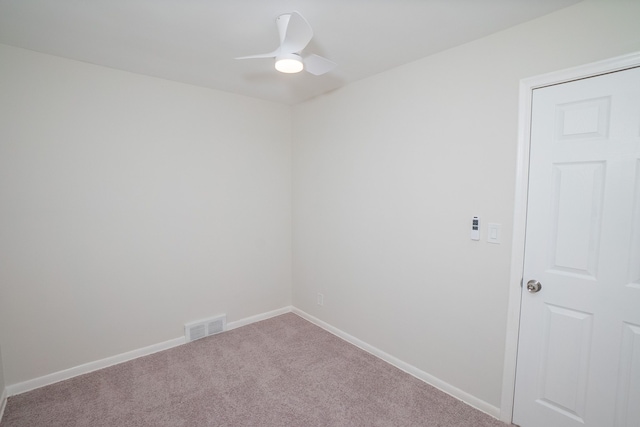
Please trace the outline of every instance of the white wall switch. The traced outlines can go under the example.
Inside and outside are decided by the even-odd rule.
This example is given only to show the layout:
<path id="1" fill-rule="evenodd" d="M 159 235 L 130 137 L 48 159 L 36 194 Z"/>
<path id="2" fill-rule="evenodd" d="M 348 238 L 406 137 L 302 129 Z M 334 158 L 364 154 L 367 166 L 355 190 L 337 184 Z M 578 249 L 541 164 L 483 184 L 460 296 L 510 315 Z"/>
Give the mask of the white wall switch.
<path id="1" fill-rule="evenodd" d="M 488 226 L 487 238 L 487 242 L 492 243 L 498 244 L 501 243 L 501 224 L 491 223 L 489 223 Z"/>
<path id="2" fill-rule="evenodd" d="M 470 234 L 470 238 L 473 240 L 480 240 L 480 218 L 477 216 L 473 216 L 472 219 L 472 225 Z"/>

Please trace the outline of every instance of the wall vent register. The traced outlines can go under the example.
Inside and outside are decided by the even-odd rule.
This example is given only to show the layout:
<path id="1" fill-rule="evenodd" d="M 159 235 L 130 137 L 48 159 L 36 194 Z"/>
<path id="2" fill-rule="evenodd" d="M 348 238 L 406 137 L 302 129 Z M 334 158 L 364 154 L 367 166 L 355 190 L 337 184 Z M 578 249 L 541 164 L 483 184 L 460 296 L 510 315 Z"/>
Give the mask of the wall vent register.
<path id="1" fill-rule="evenodd" d="M 205 319 L 198 321 L 189 323 L 184 325 L 186 341 L 189 342 L 219 333 L 224 331 L 226 326 L 226 315 L 221 315 L 221 316 Z"/>

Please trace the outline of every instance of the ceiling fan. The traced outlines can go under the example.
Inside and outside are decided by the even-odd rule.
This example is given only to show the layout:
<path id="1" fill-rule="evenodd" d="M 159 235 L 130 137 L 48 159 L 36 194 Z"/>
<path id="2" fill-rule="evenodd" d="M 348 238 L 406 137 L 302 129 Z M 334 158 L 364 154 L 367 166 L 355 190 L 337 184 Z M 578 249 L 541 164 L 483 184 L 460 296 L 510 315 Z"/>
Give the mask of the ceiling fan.
<path id="1" fill-rule="evenodd" d="M 316 75 L 322 75 L 332 70 L 337 64 L 323 57 L 313 54 L 302 56 L 301 52 L 308 44 L 313 36 L 313 32 L 310 25 L 300 13 L 294 11 L 290 13 L 280 15 L 276 19 L 276 23 L 280 37 L 280 46 L 274 51 L 269 53 L 253 55 L 236 58 L 236 59 L 275 58 L 275 69 L 284 73 L 296 73 L 305 70 L 310 73 Z"/>

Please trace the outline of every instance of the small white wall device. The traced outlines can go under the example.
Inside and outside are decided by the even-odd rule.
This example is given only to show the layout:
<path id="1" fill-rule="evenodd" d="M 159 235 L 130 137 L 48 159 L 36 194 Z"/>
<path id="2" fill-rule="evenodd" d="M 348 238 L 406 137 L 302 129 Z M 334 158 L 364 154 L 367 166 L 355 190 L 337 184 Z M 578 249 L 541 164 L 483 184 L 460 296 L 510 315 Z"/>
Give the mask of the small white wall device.
<path id="1" fill-rule="evenodd" d="M 470 234 L 470 238 L 473 240 L 480 240 L 480 217 L 476 216 L 473 216 L 472 221 L 472 225 Z"/>
<path id="2" fill-rule="evenodd" d="M 489 243 L 500 244 L 501 242 L 501 224 L 491 223 L 488 224 L 487 233 L 487 242 Z"/>

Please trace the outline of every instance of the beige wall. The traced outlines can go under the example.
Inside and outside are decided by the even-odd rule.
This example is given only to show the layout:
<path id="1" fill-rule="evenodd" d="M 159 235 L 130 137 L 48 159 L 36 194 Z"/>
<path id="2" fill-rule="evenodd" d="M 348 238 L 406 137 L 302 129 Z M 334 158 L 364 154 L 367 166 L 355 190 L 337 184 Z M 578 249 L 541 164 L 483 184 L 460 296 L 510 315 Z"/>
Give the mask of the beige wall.
<path id="1" fill-rule="evenodd" d="M 223 313 L 232 321 L 291 305 L 291 149 L 290 107 L 90 65 L 0 45 L 0 295 L 0 335 L 7 386 L 86 363 L 183 336 L 183 323 Z"/>
<path id="2" fill-rule="evenodd" d="M 496 408 L 500 406 L 508 293 L 509 281 L 515 178 L 519 81 L 523 78 L 640 50 L 640 1 L 587 1 L 556 13 L 372 77 L 297 106 L 293 109 L 294 257 L 293 305 Z M 486 243 L 486 225 L 490 222 L 502 224 L 502 244 Z M 468 239 L 472 215 L 482 216 L 482 241 Z M 324 294 L 324 306 L 315 304 L 318 291 Z"/>

